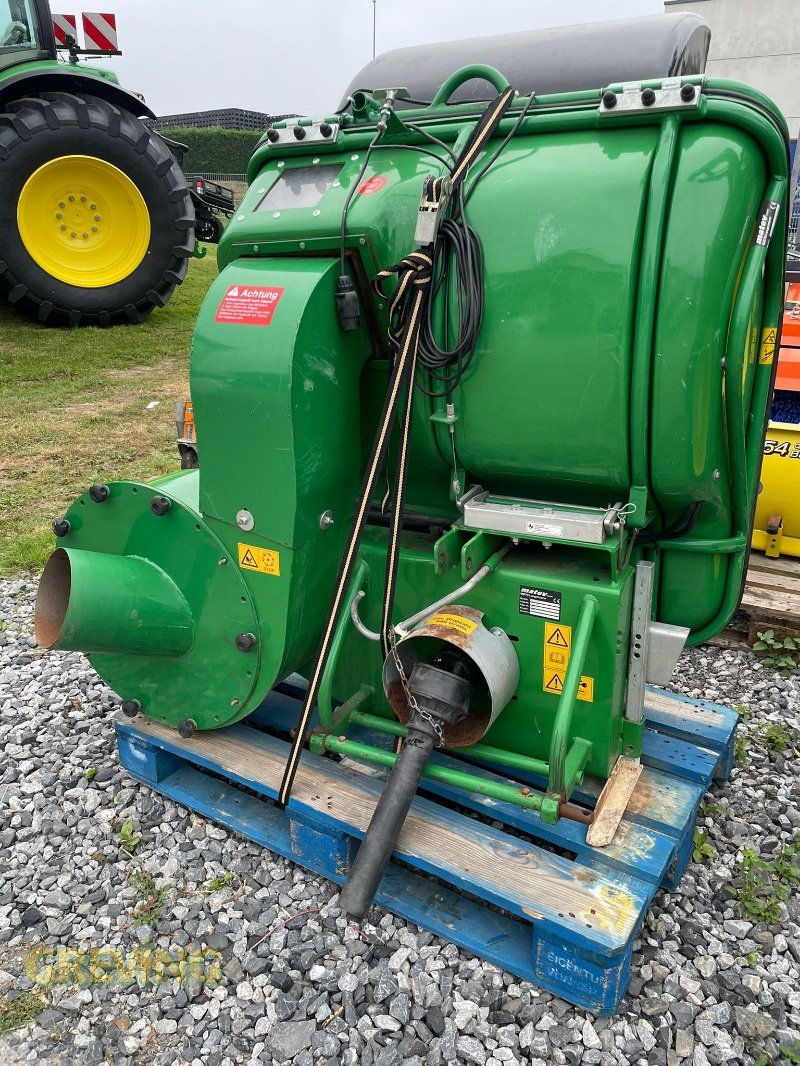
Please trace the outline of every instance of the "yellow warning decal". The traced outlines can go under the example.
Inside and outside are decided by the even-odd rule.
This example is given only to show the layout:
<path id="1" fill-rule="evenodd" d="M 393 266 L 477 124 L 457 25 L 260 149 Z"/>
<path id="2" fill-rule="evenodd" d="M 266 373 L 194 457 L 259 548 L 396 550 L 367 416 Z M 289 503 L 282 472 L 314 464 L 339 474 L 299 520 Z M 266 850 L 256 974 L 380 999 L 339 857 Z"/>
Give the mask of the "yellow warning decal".
<path id="1" fill-rule="evenodd" d="M 559 670 L 552 669 L 544 671 L 544 690 L 551 694 L 560 695 L 562 691 L 565 673 L 565 670 Z"/>
<path id="2" fill-rule="evenodd" d="M 572 627 L 548 622 L 545 625 L 545 645 L 568 650 L 571 648 L 572 632 Z"/>
<path id="3" fill-rule="evenodd" d="M 559 669 L 546 667 L 543 676 L 543 690 L 549 694 L 560 695 L 563 689 L 566 667 Z M 586 702 L 593 702 L 594 692 L 594 677 L 581 676 L 578 691 L 577 698 Z"/>
<path id="4" fill-rule="evenodd" d="M 777 338 L 777 329 L 774 327 L 762 329 L 762 339 L 759 354 L 759 365 L 770 365 L 773 363 L 775 347 Z"/>
<path id="5" fill-rule="evenodd" d="M 242 543 L 238 543 L 238 561 L 240 569 L 269 574 L 275 576 L 280 576 L 280 554 L 276 551 Z"/>
<path id="6" fill-rule="evenodd" d="M 593 702 L 594 690 L 594 677 L 581 676 L 578 690 L 577 699 L 589 702 Z"/>
<path id="7" fill-rule="evenodd" d="M 544 627 L 543 664 L 545 672 L 555 671 L 563 677 L 569 660 L 572 637 L 572 627 L 561 624 L 547 622 Z"/>
<path id="8" fill-rule="evenodd" d="M 424 625 L 438 625 L 450 627 L 465 635 L 471 634 L 477 627 L 478 623 L 472 620 L 459 615 L 448 613 L 443 613 L 432 616 Z"/>

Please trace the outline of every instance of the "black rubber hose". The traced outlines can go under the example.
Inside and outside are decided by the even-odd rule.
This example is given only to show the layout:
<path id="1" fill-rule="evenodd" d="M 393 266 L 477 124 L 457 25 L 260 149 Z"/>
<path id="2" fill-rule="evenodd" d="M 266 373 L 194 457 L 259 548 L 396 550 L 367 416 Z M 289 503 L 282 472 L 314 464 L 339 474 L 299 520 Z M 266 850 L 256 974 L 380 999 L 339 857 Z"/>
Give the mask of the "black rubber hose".
<path id="1" fill-rule="evenodd" d="M 431 734 L 410 730 L 398 756 L 383 792 L 375 809 L 366 835 L 360 846 L 347 881 L 340 895 L 340 905 L 344 912 L 358 920 L 362 920 L 372 903 L 387 864 L 393 851 L 419 783 L 424 768 L 433 747 L 434 738 Z"/>

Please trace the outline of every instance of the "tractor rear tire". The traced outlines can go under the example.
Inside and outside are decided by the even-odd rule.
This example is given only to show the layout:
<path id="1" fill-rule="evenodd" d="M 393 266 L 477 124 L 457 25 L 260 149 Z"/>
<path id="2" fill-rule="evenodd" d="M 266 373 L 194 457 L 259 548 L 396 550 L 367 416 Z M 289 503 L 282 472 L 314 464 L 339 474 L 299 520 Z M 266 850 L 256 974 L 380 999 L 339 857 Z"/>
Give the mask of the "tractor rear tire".
<path id="1" fill-rule="evenodd" d="M 154 307 L 163 307 L 184 278 L 194 249 L 194 212 L 185 176 L 162 139 L 134 116 L 96 98 L 54 93 L 15 101 L 0 118 L 0 296 L 5 296 L 17 311 L 48 325 L 83 326 L 141 322 Z"/>

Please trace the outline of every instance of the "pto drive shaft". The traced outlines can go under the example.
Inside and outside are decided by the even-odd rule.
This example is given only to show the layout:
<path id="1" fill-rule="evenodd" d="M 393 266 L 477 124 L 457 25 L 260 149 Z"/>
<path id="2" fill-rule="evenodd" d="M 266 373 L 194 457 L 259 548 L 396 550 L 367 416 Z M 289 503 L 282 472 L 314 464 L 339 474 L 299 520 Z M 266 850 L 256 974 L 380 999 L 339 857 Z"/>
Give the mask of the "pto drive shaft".
<path id="1" fill-rule="evenodd" d="M 444 728 L 461 720 L 468 712 L 472 688 L 468 666 L 461 659 L 446 654 L 433 661 L 438 665 L 415 664 L 407 686 L 413 699 L 413 712 L 408 724 L 408 733 L 379 800 L 340 897 L 340 904 L 345 913 L 358 920 L 363 919 L 374 898 L 384 871 L 393 851 L 415 794 L 426 763 L 435 744 L 441 744 Z M 446 664 L 447 669 L 440 669 L 438 663 Z"/>

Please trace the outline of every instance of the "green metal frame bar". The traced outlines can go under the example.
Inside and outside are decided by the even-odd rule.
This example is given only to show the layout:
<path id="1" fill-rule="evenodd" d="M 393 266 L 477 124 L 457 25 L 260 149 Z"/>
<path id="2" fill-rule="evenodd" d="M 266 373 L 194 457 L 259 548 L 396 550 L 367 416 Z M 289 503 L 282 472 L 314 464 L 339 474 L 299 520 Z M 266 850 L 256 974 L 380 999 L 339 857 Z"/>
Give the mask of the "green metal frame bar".
<path id="1" fill-rule="evenodd" d="M 630 463 L 632 488 L 643 487 L 650 495 L 650 415 L 652 356 L 662 254 L 671 196 L 671 175 L 674 168 L 680 129 L 680 119 L 677 112 L 664 117 L 650 172 L 647 209 L 642 242 L 641 262 L 633 344 L 631 375 Z M 632 524 L 638 527 L 646 516 L 638 515 Z"/>
<path id="2" fill-rule="evenodd" d="M 341 611 L 331 645 L 328 660 L 319 687 L 317 698 L 317 706 L 320 722 L 325 729 L 333 728 L 334 716 L 332 693 L 333 681 L 341 649 L 348 627 L 351 623 L 350 606 L 354 597 L 362 588 L 369 574 L 368 566 L 362 558 L 356 565 L 346 599 L 346 606 Z"/>
<path id="3" fill-rule="evenodd" d="M 568 797 L 566 764 L 572 719 L 582 674 L 598 609 L 598 601 L 594 596 L 585 595 L 582 600 L 578 619 L 573 640 L 573 644 L 553 727 L 550 750 L 548 787 L 541 811 L 543 821 L 555 823 L 558 819 L 560 805 Z"/>
<path id="4" fill-rule="evenodd" d="M 460 755 L 464 755 L 510 767 L 544 777 L 548 775 L 549 766 L 545 761 L 479 743 L 455 749 L 445 749 Z M 356 711 L 348 715 L 347 724 L 358 725 L 374 730 L 401 737 L 407 736 L 407 728 L 398 721 L 385 719 L 375 715 Z"/>
<path id="5" fill-rule="evenodd" d="M 540 810 L 544 799 L 544 795 L 531 790 L 526 786 L 515 787 L 507 784 L 477 777 L 468 773 L 434 764 L 427 764 L 423 772 L 423 777 L 506 802 L 510 802 L 527 809 Z M 397 755 L 379 748 L 330 735 L 315 738 L 315 748 L 350 756 L 390 768 L 394 766 Z"/>
<path id="6" fill-rule="evenodd" d="M 595 596 L 585 595 L 582 601 L 571 654 L 554 722 L 549 762 L 479 743 L 450 751 L 545 778 L 548 782 L 547 793 L 534 793 L 498 782 L 491 782 L 464 771 L 432 765 L 425 768 L 424 776 L 470 791 L 540 811 L 543 821 L 554 823 L 558 820 L 561 805 L 582 780 L 583 770 L 591 750 L 590 742 L 578 737 L 569 745 L 574 709 L 598 608 Z M 349 726 L 356 725 L 397 737 L 405 737 L 408 729 L 399 722 L 366 712 L 361 707 L 370 705 L 374 694 L 371 688 L 363 687 L 333 714 L 330 704 L 330 688 L 325 689 L 326 707 L 319 712 L 324 728 L 311 738 L 311 749 L 319 754 L 330 751 L 392 767 L 396 758 L 394 754 L 371 745 L 347 739 L 345 733 Z M 355 573 L 350 598 L 359 591 L 366 573 L 366 565 Z M 340 644 L 345 626 L 340 623 L 332 648 L 331 661 Z M 328 730 L 335 730 L 341 735 L 335 736 Z M 328 667 L 332 673 L 335 662 Z"/>

